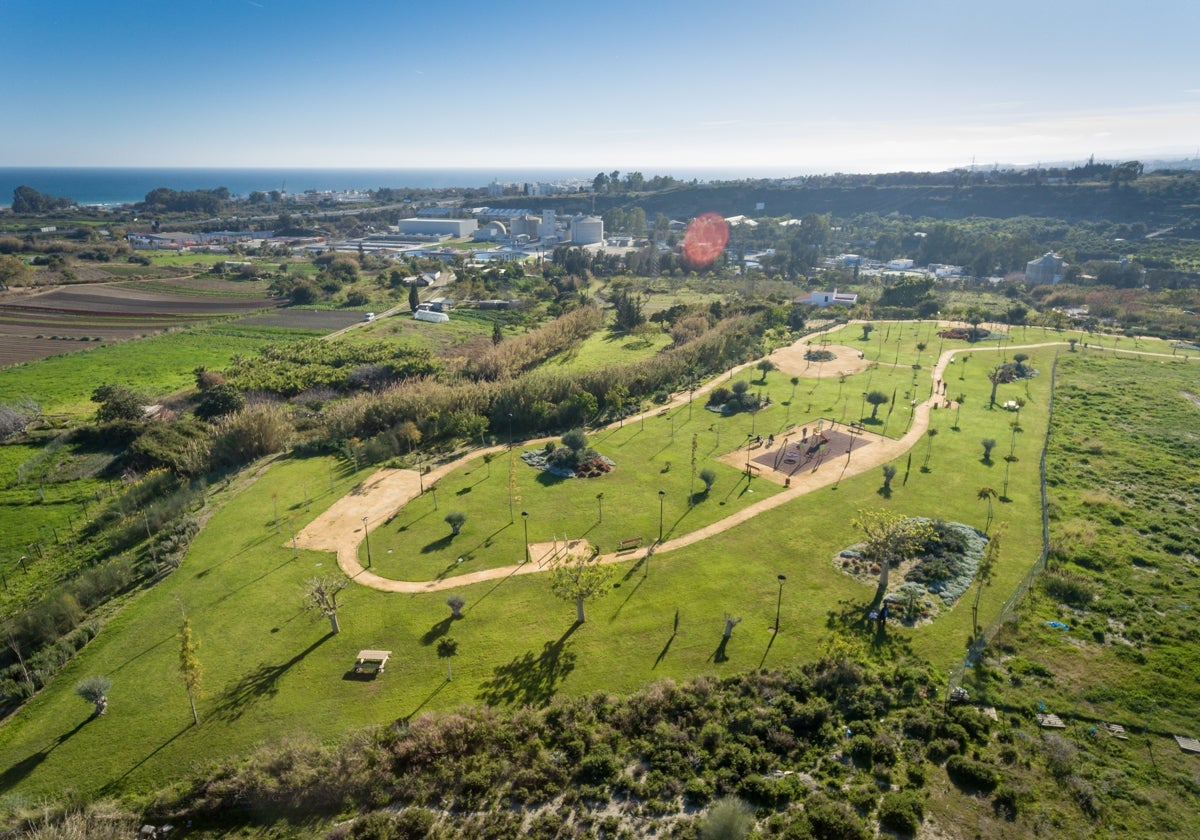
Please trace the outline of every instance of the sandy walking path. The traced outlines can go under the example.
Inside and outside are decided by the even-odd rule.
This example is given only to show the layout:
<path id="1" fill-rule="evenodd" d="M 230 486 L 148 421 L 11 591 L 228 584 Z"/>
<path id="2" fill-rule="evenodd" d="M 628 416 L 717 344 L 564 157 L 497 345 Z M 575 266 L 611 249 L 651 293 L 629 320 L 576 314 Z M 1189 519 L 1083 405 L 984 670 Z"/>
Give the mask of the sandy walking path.
<path id="1" fill-rule="evenodd" d="M 430 581 L 403 581 L 384 578 L 363 567 L 358 558 L 358 548 L 364 537 L 364 527 L 369 530 L 389 521 L 401 507 L 420 495 L 422 484 L 432 484 L 450 472 L 483 455 L 507 451 L 505 444 L 476 450 L 426 473 L 423 480 L 415 470 L 381 469 L 325 511 L 296 536 L 297 547 L 336 552 L 339 567 L 355 582 L 383 591 L 414 594 L 441 591 L 511 576 L 547 572 L 548 565 L 538 562 L 492 568 Z M 1066 340 L 1021 345 L 956 347 L 942 352 L 930 373 L 931 396 L 913 404 L 910 425 L 902 437 L 894 440 L 864 429 L 860 434 L 871 443 L 823 464 L 816 469 L 791 476 L 790 486 L 707 526 L 636 550 L 602 555 L 598 562 L 613 563 L 635 560 L 680 549 L 727 530 L 807 494 L 877 468 L 906 454 L 921 440 L 929 426 L 933 404 L 943 404 L 949 397 L 937 391 L 947 366 L 957 354 L 1024 350 L 1067 345 Z M 665 405 L 624 420 L 630 423 L 687 404 L 689 400 L 705 394 L 740 371 L 755 366 L 759 359 L 737 366 L 707 382 L 693 393 L 682 392 Z M 797 370 L 809 343 L 824 333 L 814 333 L 766 358 L 785 363 L 787 372 Z M 844 362 L 828 371 L 812 366 L 795 374 L 812 377 L 837 375 L 850 366 Z M 745 461 L 740 448 L 727 456 L 736 467 Z M 783 482 L 783 476 L 764 474 L 759 479 Z M 1166 354 L 1122 350 L 1116 351 L 1173 358 Z M 522 441 L 522 446 L 531 446 L 552 438 Z M 853 367 L 865 369 L 862 359 L 855 359 Z"/>

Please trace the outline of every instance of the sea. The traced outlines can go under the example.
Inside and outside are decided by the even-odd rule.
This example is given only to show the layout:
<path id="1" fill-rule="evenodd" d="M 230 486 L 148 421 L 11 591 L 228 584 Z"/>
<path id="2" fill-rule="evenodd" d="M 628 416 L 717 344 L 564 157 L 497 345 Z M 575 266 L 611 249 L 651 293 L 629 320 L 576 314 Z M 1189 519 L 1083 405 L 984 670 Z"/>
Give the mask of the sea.
<path id="1" fill-rule="evenodd" d="M 140 168 L 0 167 L 0 206 L 10 206 L 14 189 L 24 184 L 47 196 L 68 197 L 82 205 L 117 205 L 140 202 L 152 190 L 163 187 L 181 191 L 226 187 L 232 195 L 244 197 L 255 191 L 279 190 L 292 194 L 314 191 L 374 190 L 381 188 L 482 188 L 495 181 L 514 184 L 580 181 L 590 183 L 598 171 L 575 169 L 398 168 L 371 169 L 361 168 Z M 661 172 L 642 170 L 646 178 L 668 174 L 681 180 L 702 182 L 753 177 L 772 177 L 772 174 L 730 168 Z"/>

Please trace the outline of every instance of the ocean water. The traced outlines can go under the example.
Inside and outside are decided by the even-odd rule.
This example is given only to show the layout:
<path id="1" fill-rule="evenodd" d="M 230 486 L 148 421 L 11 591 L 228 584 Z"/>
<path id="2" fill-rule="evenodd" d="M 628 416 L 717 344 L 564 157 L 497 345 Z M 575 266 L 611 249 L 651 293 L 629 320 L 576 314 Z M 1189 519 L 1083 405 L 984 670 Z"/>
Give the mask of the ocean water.
<path id="1" fill-rule="evenodd" d="M 26 185 L 50 196 L 68 197 L 81 204 L 122 204 L 142 201 L 147 193 L 161 186 L 181 191 L 225 187 L 236 196 L 245 196 L 254 191 L 284 190 L 292 195 L 309 190 L 371 190 L 381 188 L 481 188 L 495 180 L 505 183 L 551 182 L 569 179 L 591 180 L 599 172 L 577 169 L 496 169 L 474 168 L 440 169 L 376 169 L 194 168 L 58 168 L 0 167 L 0 206 L 10 206 L 15 187 Z M 660 174 L 668 174 L 680 179 L 704 181 L 770 175 L 732 169 L 724 170 L 690 170 L 686 172 L 642 171 L 647 178 Z"/>

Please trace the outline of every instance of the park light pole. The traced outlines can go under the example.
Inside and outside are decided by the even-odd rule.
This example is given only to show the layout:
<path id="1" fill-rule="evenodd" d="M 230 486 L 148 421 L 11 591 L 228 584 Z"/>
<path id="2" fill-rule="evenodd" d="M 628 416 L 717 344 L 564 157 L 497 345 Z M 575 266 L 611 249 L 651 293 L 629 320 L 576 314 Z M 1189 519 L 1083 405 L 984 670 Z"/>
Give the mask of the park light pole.
<path id="1" fill-rule="evenodd" d="M 508 448 L 511 449 L 513 444 L 513 438 L 512 427 L 513 415 L 510 411 L 507 415 L 508 423 Z"/>
<path id="2" fill-rule="evenodd" d="M 663 539 L 663 508 L 665 497 L 665 491 L 661 489 L 658 492 L 660 503 L 660 512 L 659 531 L 658 542 L 661 543 Z"/>
<path id="3" fill-rule="evenodd" d="M 524 552 L 524 562 L 529 562 L 531 558 L 530 553 L 528 535 L 528 517 L 529 515 L 527 511 L 522 511 L 521 514 L 523 520 L 524 530 L 525 551 Z"/>
<path id="4" fill-rule="evenodd" d="M 778 574 L 777 577 L 779 587 L 777 599 L 777 611 L 774 632 L 778 634 L 780 627 L 780 618 L 782 591 L 783 585 L 786 580 L 786 575 L 782 574 Z"/>
<path id="5" fill-rule="evenodd" d="M 362 520 L 367 553 L 367 564 L 369 568 L 372 565 L 371 560 L 371 552 L 369 540 L 368 521 L 368 517 L 363 515 Z"/>

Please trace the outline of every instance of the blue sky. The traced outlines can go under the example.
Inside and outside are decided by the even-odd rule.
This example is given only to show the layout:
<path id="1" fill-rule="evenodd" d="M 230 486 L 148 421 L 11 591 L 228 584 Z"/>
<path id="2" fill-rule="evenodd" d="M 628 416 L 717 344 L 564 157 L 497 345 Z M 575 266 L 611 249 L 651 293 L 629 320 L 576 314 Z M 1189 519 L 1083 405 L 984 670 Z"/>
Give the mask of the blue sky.
<path id="1" fill-rule="evenodd" d="M 947 168 L 964 165 L 1115 158 L 1194 157 L 1200 145 L 1200 66 L 1194 41 L 1200 25 L 1197 0 L 1130 2 L 923 0 L 895 1 L 726 0 L 484 3 L 473 0 L 108 0 L 0 0 L 4 37 L 0 66 L 5 91 L 0 166 L 576 167 L 654 173 L 697 168 L 749 168 L 777 174 Z"/>

